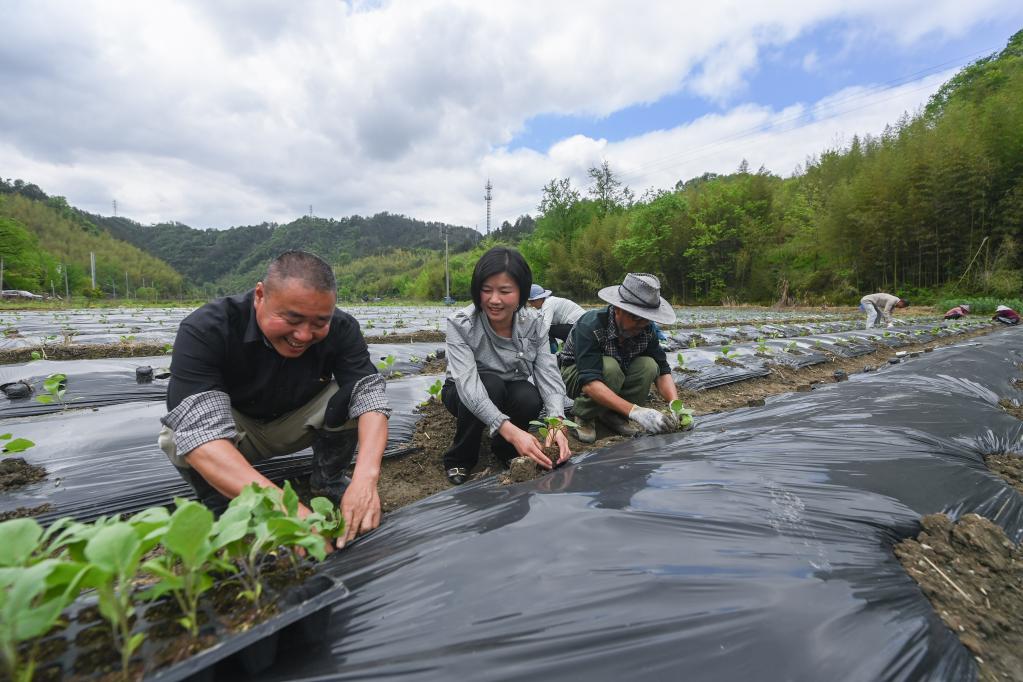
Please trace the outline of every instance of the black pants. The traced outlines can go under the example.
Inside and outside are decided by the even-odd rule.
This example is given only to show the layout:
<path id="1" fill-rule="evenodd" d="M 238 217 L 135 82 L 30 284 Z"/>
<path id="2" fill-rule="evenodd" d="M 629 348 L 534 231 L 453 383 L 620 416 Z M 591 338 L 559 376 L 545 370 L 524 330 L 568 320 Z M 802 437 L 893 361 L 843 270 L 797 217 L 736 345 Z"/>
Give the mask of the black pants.
<path id="1" fill-rule="evenodd" d="M 485 425 L 461 402 L 454 381 L 447 379 L 441 393 L 442 402 L 451 414 L 457 418 L 456 432 L 452 446 L 445 452 L 443 460 L 445 469 L 461 467 L 471 470 L 478 462 L 482 435 Z M 537 388 L 527 381 L 505 381 L 495 374 L 481 372 L 479 376 L 491 401 L 505 414 L 509 416 L 511 423 L 526 430 L 530 421 L 538 418 L 542 404 Z M 492 451 L 499 460 L 506 464 L 517 455 L 513 446 L 496 432 L 491 441 Z"/>

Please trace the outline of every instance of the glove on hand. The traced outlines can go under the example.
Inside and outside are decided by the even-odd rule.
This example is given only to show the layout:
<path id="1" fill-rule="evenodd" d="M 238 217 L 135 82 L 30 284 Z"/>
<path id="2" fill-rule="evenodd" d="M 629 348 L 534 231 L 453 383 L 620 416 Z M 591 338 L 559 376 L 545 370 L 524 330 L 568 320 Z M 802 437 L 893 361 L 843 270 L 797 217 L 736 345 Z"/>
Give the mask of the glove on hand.
<path id="1" fill-rule="evenodd" d="M 665 433 L 677 430 L 677 422 L 670 416 L 653 409 L 635 405 L 629 413 L 629 418 L 634 421 L 646 432 L 652 434 L 661 433 Z"/>

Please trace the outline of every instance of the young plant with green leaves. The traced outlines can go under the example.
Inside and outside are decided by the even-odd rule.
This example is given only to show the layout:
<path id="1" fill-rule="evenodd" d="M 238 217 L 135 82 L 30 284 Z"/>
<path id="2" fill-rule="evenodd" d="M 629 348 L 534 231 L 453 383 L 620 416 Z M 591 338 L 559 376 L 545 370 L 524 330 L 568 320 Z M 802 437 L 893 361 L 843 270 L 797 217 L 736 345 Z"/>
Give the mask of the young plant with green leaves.
<path id="1" fill-rule="evenodd" d="M 214 522 L 213 513 L 201 504 L 180 499 L 174 500 L 178 506 L 170 518 L 159 542 L 167 552 L 144 563 L 141 568 L 158 578 L 158 582 L 143 595 L 147 599 L 156 599 L 168 593 L 172 594 L 183 615 L 178 621 L 194 638 L 198 633 L 198 609 L 200 597 L 214 586 L 214 571 L 233 571 L 233 566 L 218 559 L 216 553 L 219 548 L 210 540 Z"/>
<path id="2" fill-rule="evenodd" d="M 12 433 L 0 434 L 0 453 L 5 454 L 12 454 L 22 452 L 34 446 L 35 442 L 22 438 L 14 438 Z"/>
<path id="3" fill-rule="evenodd" d="M 738 355 L 738 351 L 732 351 L 731 346 L 726 344 L 721 347 L 720 353 L 722 357 L 727 360 L 731 359 L 733 356 Z"/>
<path id="4" fill-rule="evenodd" d="M 125 522 L 115 522 L 100 529 L 89 539 L 84 548 L 84 555 L 90 565 L 85 584 L 96 589 L 99 612 L 111 626 L 113 640 L 121 655 L 121 673 L 125 680 L 130 678 L 130 658 L 145 639 L 145 633 L 132 631 L 133 617 L 136 611 L 133 597 L 134 583 L 142 557 L 157 544 L 155 540 L 141 538 L 140 530 Z"/>
<path id="5" fill-rule="evenodd" d="M 798 344 L 795 341 L 789 342 L 786 347 L 786 351 L 792 353 L 792 352 L 796 352 L 798 349 Z"/>
<path id="6" fill-rule="evenodd" d="M 67 378 L 65 374 L 61 373 L 55 373 L 47 376 L 43 383 L 43 389 L 45 393 L 37 396 L 36 401 L 43 404 L 59 404 L 65 410 L 69 402 L 65 400 L 65 396 L 67 385 Z"/>
<path id="7" fill-rule="evenodd" d="M 756 352 L 762 354 L 770 354 L 770 350 L 763 336 L 761 336 L 756 339 Z"/>
<path id="8" fill-rule="evenodd" d="M 677 352 L 676 357 L 678 368 L 683 369 L 685 368 L 685 358 L 683 352 Z"/>
<path id="9" fill-rule="evenodd" d="M 537 431 L 540 436 L 541 441 L 544 445 L 545 453 L 552 462 L 556 465 L 560 459 L 560 449 L 554 437 L 558 432 L 563 432 L 566 427 L 573 428 L 577 428 L 578 424 L 563 417 L 549 416 L 541 420 L 531 420 L 529 424 L 538 427 Z"/>
<path id="10" fill-rule="evenodd" d="M 426 405 L 432 402 L 439 402 L 443 385 L 441 380 L 439 378 L 427 388 L 428 396 L 427 400 L 422 404 Z"/>
<path id="11" fill-rule="evenodd" d="M 669 408 L 678 421 L 679 426 L 679 430 L 687 430 L 693 426 L 693 411 L 685 407 L 681 399 L 674 399 L 669 402 Z"/>

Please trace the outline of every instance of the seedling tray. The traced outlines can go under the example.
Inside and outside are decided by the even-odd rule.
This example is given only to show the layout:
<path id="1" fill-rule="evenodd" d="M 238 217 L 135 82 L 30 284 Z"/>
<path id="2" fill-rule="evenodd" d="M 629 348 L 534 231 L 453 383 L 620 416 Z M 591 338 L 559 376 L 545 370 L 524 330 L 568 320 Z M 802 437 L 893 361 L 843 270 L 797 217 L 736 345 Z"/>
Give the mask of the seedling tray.
<path id="1" fill-rule="evenodd" d="M 279 612 L 244 631 L 231 632 L 207 609 L 208 620 L 200 630 L 200 638 L 214 639 L 216 643 L 178 662 L 153 670 L 147 669 L 158 656 L 158 651 L 169 642 L 151 637 L 153 627 L 169 621 L 150 619 L 153 611 L 161 602 L 139 608 L 136 616 L 143 624 L 136 624 L 136 631 L 146 631 L 147 637 L 133 657 L 133 665 L 141 662 L 146 666 L 143 679 L 155 682 L 199 681 L 214 680 L 217 667 L 223 665 L 250 676 L 272 665 L 278 658 L 278 642 L 284 638 L 290 643 L 286 650 L 307 651 L 309 647 L 321 643 L 326 635 L 334 605 L 348 596 L 349 592 L 341 580 L 322 573 L 314 573 L 302 582 L 278 592 L 268 591 L 262 599 L 278 603 Z M 76 659 L 93 651 L 105 648 L 103 643 L 86 646 L 80 644 L 83 632 L 97 628 L 110 628 L 106 621 L 82 618 L 81 614 L 95 605 L 95 599 L 85 598 L 80 600 L 70 614 L 69 626 L 53 639 L 65 639 L 67 647 L 60 656 L 38 661 L 39 679 L 73 678 L 87 680 L 109 675 L 108 669 L 82 674 L 74 670 Z"/>

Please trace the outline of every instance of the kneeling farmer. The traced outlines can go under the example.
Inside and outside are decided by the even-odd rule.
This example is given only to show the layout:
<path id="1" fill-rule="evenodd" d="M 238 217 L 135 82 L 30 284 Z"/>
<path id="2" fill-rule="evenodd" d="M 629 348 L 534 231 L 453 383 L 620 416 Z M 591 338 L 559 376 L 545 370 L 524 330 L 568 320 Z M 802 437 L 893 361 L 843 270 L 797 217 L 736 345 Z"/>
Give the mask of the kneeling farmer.
<path id="1" fill-rule="evenodd" d="M 379 525 L 381 510 L 377 487 L 390 410 L 385 394 L 385 381 L 372 363 L 357 320 L 336 308 L 336 283 L 331 266 L 313 254 L 290 250 L 275 258 L 254 290 L 208 303 L 189 315 L 180 326 L 173 349 L 167 409 L 158 443 L 185 480 L 191 484 L 204 504 L 219 511 L 248 484 L 275 485 L 251 465 L 274 456 L 297 452 L 311 445 L 313 450 L 312 492 L 339 502 L 346 524 L 346 534 L 339 545 Z M 350 483 L 344 475 L 358 444 L 360 453 Z"/>
<path id="2" fill-rule="evenodd" d="M 644 406 L 652 382 L 666 401 L 677 399 L 678 395 L 668 362 L 650 322 L 666 324 L 674 323 L 676 316 L 670 304 L 660 297 L 660 281 L 652 274 L 628 273 L 621 286 L 604 287 L 597 296 L 610 304 L 606 309 L 587 312 L 577 320 L 564 346 L 561 357 L 562 371 L 569 397 L 574 398 L 574 419 L 579 425 L 575 435 L 581 442 L 592 443 L 597 438 L 593 419 L 599 419 L 614 432 L 624 435 L 634 435 L 640 430 L 651 434 L 676 431 L 679 425 L 674 417 Z"/>

